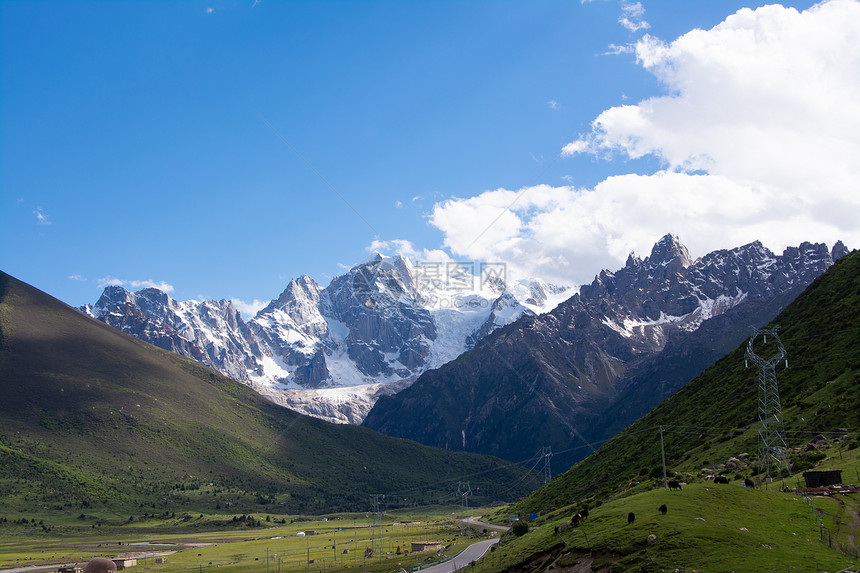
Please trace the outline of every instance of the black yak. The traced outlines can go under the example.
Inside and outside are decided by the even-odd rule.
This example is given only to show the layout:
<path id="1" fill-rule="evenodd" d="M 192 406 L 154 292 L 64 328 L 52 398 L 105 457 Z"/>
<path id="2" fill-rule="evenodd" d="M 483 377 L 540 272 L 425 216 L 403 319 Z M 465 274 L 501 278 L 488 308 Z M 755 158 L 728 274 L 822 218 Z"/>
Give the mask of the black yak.
<path id="1" fill-rule="evenodd" d="M 669 481 L 668 482 L 668 486 L 670 490 L 674 490 L 676 489 L 680 491 L 682 488 L 681 489 L 681 484 L 676 480 L 671 480 Z"/>
<path id="2" fill-rule="evenodd" d="M 664 515 L 667 513 L 667 508 L 666 504 L 662 504 L 658 509 L 659 512 Z"/>
<path id="3" fill-rule="evenodd" d="M 755 488 L 756 486 L 754 481 L 748 478 L 744 478 L 744 486 L 748 488 Z"/>
<path id="4" fill-rule="evenodd" d="M 729 482 L 726 476 L 715 476 L 713 482 L 716 484 L 728 484 Z"/>
<path id="5" fill-rule="evenodd" d="M 635 514 L 633 512 L 629 512 L 631 513 L 628 513 L 627 520 L 628 524 L 632 524 L 634 522 L 635 518 Z"/>

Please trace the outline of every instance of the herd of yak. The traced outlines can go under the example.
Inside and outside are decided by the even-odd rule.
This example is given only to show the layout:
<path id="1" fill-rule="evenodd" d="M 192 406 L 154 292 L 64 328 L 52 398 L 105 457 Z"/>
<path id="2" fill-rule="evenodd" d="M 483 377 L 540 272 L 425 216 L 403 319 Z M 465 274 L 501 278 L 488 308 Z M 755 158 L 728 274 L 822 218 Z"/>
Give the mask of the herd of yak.
<path id="1" fill-rule="evenodd" d="M 572 526 L 576 526 L 582 523 L 583 520 L 588 517 L 590 511 L 586 508 L 573 515 L 570 524 Z M 681 491 L 682 485 L 678 480 L 668 480 L 667 484 L 668 490 L 676 490 Z M 724 476 L 715 476 L 712 483 L 719 484 L 728 484 L 729 480 Z M 744 478 L 744 487 L 755 488 L 756 483 L 748 478 Z M 627 518 L 627 523 L 632 524 L 635 520 L 635 516 L 634 512 L 629 512 Z M 666 504 L 662 504 L 657 510 L 664 516 L 668 510 Z"/>

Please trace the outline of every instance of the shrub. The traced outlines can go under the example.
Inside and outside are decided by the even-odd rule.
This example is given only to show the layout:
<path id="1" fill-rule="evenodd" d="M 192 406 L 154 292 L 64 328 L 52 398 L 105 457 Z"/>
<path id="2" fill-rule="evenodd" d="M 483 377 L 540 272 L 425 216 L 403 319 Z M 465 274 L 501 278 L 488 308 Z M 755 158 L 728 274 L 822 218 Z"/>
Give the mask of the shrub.
<path id="1" fill-rule="evenodd" d="M 527 523 L 521 521 L 514 524 L 511 530 L 518 538 L 524 535 L 529 532 L 529 527 Z"/>

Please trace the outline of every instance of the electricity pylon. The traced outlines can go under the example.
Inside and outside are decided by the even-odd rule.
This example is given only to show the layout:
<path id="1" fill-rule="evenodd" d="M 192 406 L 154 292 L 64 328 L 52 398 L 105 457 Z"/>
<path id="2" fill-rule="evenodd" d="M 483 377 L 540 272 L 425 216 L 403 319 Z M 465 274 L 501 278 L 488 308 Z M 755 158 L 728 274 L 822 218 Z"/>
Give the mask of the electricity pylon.
<path id="1" fill-rule="evenodd" d="M 767 481 L 772 480 L 771 467 L 777 477 L 781 474 L 781 466 L 784 466 L 789 476 L 792 476 L 786 453 L 786 443 L 784 437 L 784 425 L 775 370 L 777 365 L 784 361 L 787 368 L 786 351 L 777 333 L 778 325 L 770 329 L 755 329 L 753 335 L 749 340 L 745 355 L 746 360 L 751 360 L 759 366 L 759 372 L 757 378 L 759 391 L 758 416 L 760 422 L 758 455 L 759 477 L 764 471 Z M 763 339 L 763 344 L 767 345 L 769 335 L 775 348 L 775 355 L 766 359 L 755 353 L 753 347 L 756 340 L 760 335 Z"/>

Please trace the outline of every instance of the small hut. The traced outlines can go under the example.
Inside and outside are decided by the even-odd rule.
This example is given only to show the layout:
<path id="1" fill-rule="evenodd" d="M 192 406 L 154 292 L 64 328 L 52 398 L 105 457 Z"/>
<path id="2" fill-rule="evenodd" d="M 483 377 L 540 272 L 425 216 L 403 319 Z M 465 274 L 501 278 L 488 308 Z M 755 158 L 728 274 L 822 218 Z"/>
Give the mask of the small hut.
<path id="1" fill-rule="evenodd" d="M 835 485 L 843 483 L 841 477 L 842 470 L 829 470 L 827 471 L 807 471 L 803 473 L 804 480 L 807 488 L 824 487 L 830 485 Z"/>

